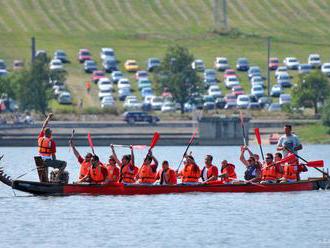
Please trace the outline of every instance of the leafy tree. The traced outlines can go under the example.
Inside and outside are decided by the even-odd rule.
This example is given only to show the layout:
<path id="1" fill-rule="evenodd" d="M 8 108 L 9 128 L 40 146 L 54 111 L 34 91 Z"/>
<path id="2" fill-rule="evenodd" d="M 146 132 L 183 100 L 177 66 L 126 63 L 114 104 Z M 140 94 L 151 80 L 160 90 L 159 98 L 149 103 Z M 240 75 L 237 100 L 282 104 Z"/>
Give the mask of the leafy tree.
<path id="1" fill-rule="evenodd" d="M 326 104 L 323 106 L 322 111 L 322 121 L 323 125 L 330 127 L 330 99 L 327 99 Z"/>
<path id="2" fill-rule="evenodd" d="M 319 114 L 318 103 L 323 103 L 330 93 L 330 88 L 328 79 L 324 75 L 318 71 L 315 71 L 303 77 L 300 77 L 300 82 L 293 90 L 292 94 L 293 98 L 293 102 L 296 106 L 303 107 L 314 107 L 314 113 Z"/>
<path id="3" fill-rule="evenodd" d="M 200 79 L 195 71 L 192 69 L 191 64 L 194 59 L 193 55 L 187 50 L 189 49 L 179 46 L 172 46 L 168 48 L 161 66 L 158 71 L 156 75 L 156 80 L 161 88 L 163 89 L 167 87 L 177 102 L 180 103 L 181 109 L 181 113 L 184 113 L 184 103 L 189 100 L 189 96 L 199 88 L 200 84 Z"/>

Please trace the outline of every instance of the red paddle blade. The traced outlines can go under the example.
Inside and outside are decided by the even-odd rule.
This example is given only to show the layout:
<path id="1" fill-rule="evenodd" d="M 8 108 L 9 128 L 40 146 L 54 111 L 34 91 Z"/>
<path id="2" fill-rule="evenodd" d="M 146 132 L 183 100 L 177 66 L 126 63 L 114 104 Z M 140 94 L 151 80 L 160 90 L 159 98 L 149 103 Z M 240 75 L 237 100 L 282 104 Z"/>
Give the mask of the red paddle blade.
<path id="1" fill-rule="evenodd" d="M 90 133 L 88 133 L 88 142 L 90 147 L 93 148 L 94 147 L 92 139 Z"/>
<path id="2" fill-rule="evenodd" d="M 258 144 L 261 145 L 261 140 L 259 128 L 255 128 L 255 133 Z"/>
<path id="3" fill-rule="evenodd" d="M 155 146 L 158 141 L 160 137 L 160 134 L 157 132 L 155 132 L 152 140 L 150 145 L 150 149 L 151 149 Z"/>
<path id="4" fill-rule="evenodd" d="M 324 167 L 324 161 L 322 160 L 319 160 L 315 161 L 311 161 L 307 162 L 307 166 L 310 167 Z"/>
<path id="5" fill-rule="evenodd" d="M 297 163 L 297 159 L 295 155 L 293 154 L 291 154 L 286 157 L 275 163 L 280 164 L 285 164 L 283 163 L 293 164 Z"/>
<path id="6" fill-rule="evenodd" d="M 190 145 L 193 141 L 198 131 L 198 129 L 197 127 L 193 134 L 189 142 Z"/>

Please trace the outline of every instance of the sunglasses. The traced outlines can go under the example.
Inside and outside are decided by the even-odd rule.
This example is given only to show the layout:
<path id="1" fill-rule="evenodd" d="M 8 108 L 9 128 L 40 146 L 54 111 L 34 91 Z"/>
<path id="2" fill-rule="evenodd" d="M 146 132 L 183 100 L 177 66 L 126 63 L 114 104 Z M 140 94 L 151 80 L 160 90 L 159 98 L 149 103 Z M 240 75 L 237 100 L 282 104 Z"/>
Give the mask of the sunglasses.
<path id="1" fill-rule="evenodd" d="M 273 158 L 267 157 L 266 156 L 266 161 L 267 159 L 271 159 Z"/>

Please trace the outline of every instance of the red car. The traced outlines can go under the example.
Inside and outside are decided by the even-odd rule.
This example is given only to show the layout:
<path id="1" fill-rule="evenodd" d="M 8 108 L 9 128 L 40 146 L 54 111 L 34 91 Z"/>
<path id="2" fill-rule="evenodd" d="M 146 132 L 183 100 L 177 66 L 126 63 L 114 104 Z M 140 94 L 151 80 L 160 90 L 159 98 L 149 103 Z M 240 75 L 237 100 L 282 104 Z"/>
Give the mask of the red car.
<path id="1" fill-rule="evenodd" d="M 244 95 L 245 93 L 242 87 L 243 86 L 237 85 L 235 86 L 233 86 L 232 89 L 232 93 L 236 96 L 240 95 Z"/>
<path id="2" fill-rule="evenodd" d="M 230 69 L 226 69 L 224 73 L 224 80 L 229 76 L 237 76 L 237 75 L 235 71 L 236 70 Z"/>
<path id="3" fill-rule="evenodd" d="M 224 99 L 226 103 L 231 102 L 235 102 L 236 104 L 237 96 L 231 93 L 229 93 L 225 95 Z"/>
<path id="4" fill-rule="evenodd" d="M 269 61 L 269 69 L 272 70 L 276 70 L 278 68 L 279 64 L 279 59 L 277 58 L 270 58 Z"/>
<path id="5" fill-rule="evenodd" d="M 78 60 L 80 63 L 84 63 L 86 60 L 90 60 L 92 59 L 90 51 L 87 49 L 80 49 L 78 53 Z"/>
<path id="6" fill-rule="evenodd" d="M 92 75 L 92 78 L 91 78 L 94 83 L 97 83 L 99 79 L 107 77 L 105 76 L 105 72 L 104 71 L 96 70 L 98 71 L 94 71 Z"/>

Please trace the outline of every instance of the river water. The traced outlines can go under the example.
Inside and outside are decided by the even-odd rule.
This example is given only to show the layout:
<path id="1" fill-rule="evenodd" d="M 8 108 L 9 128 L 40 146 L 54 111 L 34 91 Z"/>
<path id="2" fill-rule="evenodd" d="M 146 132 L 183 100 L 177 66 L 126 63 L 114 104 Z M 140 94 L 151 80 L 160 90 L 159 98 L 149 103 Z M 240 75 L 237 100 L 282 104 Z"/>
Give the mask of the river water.
<path id="1" fill-rule="evenodd" d="M 19 192 L 15 192 L 1 183 L 0 188 L 0 247 L 143 247 L 330 247 L 329 221 L 330 217 L 330 191 L 295 192 L 285 193 L 198 193 L 143 196 L 80 196 L 58 197 L 38 197 Z M 6 173 L 14 178 L 34 168 L 33 156 L 37 148 L 0 148 L 0 154 L 6 154 L 1 163 Z M 238 175 L 242 178 L 244 168 L 238 161 L 240 147 L 192 147 L 191 150 L 198 163 L 202 166 L 204 154 L 213 154 L 215 164 L 219 165 L 223 158 L 235 164 Z M 178 165 L 185 147 L 156 147 L 153 152 L 160 162 L 167 158 L 174 169 Z M 324 159 L 328 168 L 330 163 L 330 145 L 306 145 L 300 155 L 311 160 Z M 78 167 L 74 156 L 68 148 L 60 147 L 58 151 L 58 159 L 67 159 L 70 173 L 70 181 L 77 179 Z M 104 162 L 110 153 L 107 147 L 96 147 L 96 152 Z M 22 178 L 28 180 L 37 180 L 36 172 L 34 171 Z M 142 161 L 145 151 L 136 151 L 137 164 Z M 320 174 L 312 169 L 302 177 L 317 176 Z M 274 146 L 264 146 L 264 152 L 274 152 Z M 126 149 L 118 149 L 118 156 L 130 151 Z M 78 148 L 82 154 L 88 151 L 87 147 Z M 251 146 L 256 153 L 259 147 Z"/>

